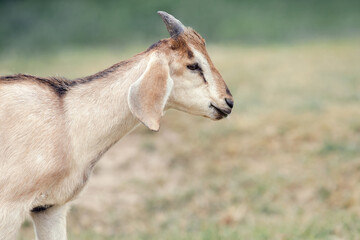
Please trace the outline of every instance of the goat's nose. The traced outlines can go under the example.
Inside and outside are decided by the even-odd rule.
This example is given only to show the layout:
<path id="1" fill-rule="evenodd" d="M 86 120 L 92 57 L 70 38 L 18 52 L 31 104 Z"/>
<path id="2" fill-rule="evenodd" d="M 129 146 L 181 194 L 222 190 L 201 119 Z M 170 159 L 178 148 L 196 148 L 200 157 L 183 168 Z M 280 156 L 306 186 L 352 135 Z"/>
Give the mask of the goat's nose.
<path id="1" fill-rule="evenodd" d="M 229 98 L 225 98 L 225 101 L 230 108 L 233 108 L 234 103 L 232 99 Z"/>

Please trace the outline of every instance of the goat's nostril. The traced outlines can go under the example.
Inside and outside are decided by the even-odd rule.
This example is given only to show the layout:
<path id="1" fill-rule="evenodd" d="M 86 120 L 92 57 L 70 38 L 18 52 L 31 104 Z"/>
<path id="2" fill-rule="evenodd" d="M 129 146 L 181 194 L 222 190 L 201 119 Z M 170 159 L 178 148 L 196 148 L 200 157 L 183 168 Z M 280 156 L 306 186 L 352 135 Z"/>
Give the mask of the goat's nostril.
<path id="1" fill-rule="evenodd" d="M 226 98 L 225 99 L 225 100 L 227 104 L 230 108 L 233 108 L 234 103 L 232 99 Z"/>

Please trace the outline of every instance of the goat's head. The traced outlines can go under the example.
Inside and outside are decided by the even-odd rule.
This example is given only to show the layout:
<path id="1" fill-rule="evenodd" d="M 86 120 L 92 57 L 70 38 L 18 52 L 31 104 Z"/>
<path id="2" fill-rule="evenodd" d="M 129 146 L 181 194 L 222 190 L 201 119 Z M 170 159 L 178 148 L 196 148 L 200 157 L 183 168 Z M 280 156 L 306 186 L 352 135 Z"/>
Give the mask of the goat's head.
<path id="1" fill-rule="evenodd" d="M 145 71 L 142 75 L 131 87 L 129 93 L 129 105 L 132 112 L 138 119 L 151 129 L 157 131 L 159 128 L 160 119 L 163 114 L 163 110 L 167 108 L 173 108 L 193 114 L 203 116 L 214 120 L 218 120 L 228 116 L 231 112 L 233 105 L 233 98 L 222 77 L 212 62 L 206 50 L 204 39 L 194 30 L 185 26 L 178 20 L 171 15 L 165 12 L 159 11 L 158 13 L 162 18 L 170 34 L 170 38 L 162 40 L 150 47 L 151 58 Z"/>

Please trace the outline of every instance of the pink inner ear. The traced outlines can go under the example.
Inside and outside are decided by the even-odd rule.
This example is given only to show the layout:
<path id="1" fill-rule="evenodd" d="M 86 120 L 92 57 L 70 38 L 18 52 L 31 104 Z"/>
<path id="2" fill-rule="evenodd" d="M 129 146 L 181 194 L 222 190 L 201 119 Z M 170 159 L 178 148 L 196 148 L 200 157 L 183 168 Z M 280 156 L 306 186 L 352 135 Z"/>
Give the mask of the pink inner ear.
<path id="1" fill-rule="evenodd" d="M 130 87 L 129 98 L 129 105 L 132 112 L 142 123 L 152 130 L 156 131 L 159 130 L 161 115 L 162 117 L 164 104 L 167 99 L 165 99 L 166 97 L 168 74 L 168 67 L 161 59 L 157 59 L 150 62 L 144 74 Z"/>

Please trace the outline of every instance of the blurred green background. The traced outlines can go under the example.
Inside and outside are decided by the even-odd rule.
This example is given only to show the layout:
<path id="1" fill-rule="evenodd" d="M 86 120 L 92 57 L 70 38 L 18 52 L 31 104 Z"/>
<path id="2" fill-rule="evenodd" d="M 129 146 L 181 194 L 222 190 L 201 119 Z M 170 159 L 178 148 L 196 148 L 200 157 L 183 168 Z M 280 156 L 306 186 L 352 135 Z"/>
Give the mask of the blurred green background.
<path id="1" fill-rule="evenodd" d="M 73 205 L 68 216 L 69 239 L 91 240 L 104 239 L 148 240 L 153 239 L 197 240 L 240 239 L 260 240 L 325 239 L 337 240 L 360 239 L 360 0 L 339 1 L 333 0 L 294 1 L 288 0 L 228 1 L 200 0 L 167 1 L 163 0 L 149 1 L 87 1 L 83 0 L 41 1 L 0 1 L 0 75 L 26 73 L 41 76 L 81 77 L 95 73 L 142 51 L 159 39 L 169 37 L 165 27 L 156 11 L 161 10 L 167 11 L 198 31 L 206 40 L 210 56 L 226 81 L 235 99 L 234 111 L 228 119 L 216 122 L 175 111 L 168 111 L 163 119 L 160 132 L 154 133 L 141 126 L 110 149 L 96 167 L 87 187 Z M 22 227 L 20 239 L 34 239 L 31 221 L 27 220 Z"/>
<path id="2" fill-rule="evenodd" d="M 103 45 L 117 47 L 128 46 L 129 44 L 154 42 L 165 35 L 166 30 L 159 22 L 159 18 L 155 13 L 159 10 L 167 11 L 182 19 L 183 23 L 194 27 L 209 41 L 215 43 L 235 43 L 250 44 L 294 42 L 319 38 L 347 36 L 353 36 L 360 33 L 360 2 L 356 0 L 346 0 L 342 1 L 332 0 L 306 0 L 302 1 L 282 0 L 227 0 L 223 1 L 209 0 L 187 0 L 177 1 L 157 0 L 153 1 L 139 0 L 130 1 L 108 0 L 104 1 L 82 0 L 43 1 L 39 0 L 13 0 L 9 1 L 3 0 L 0 3 L 0 50 L 9 49 L 13 50 L 38 51 L 67 46 L 94 46 Z"/>

